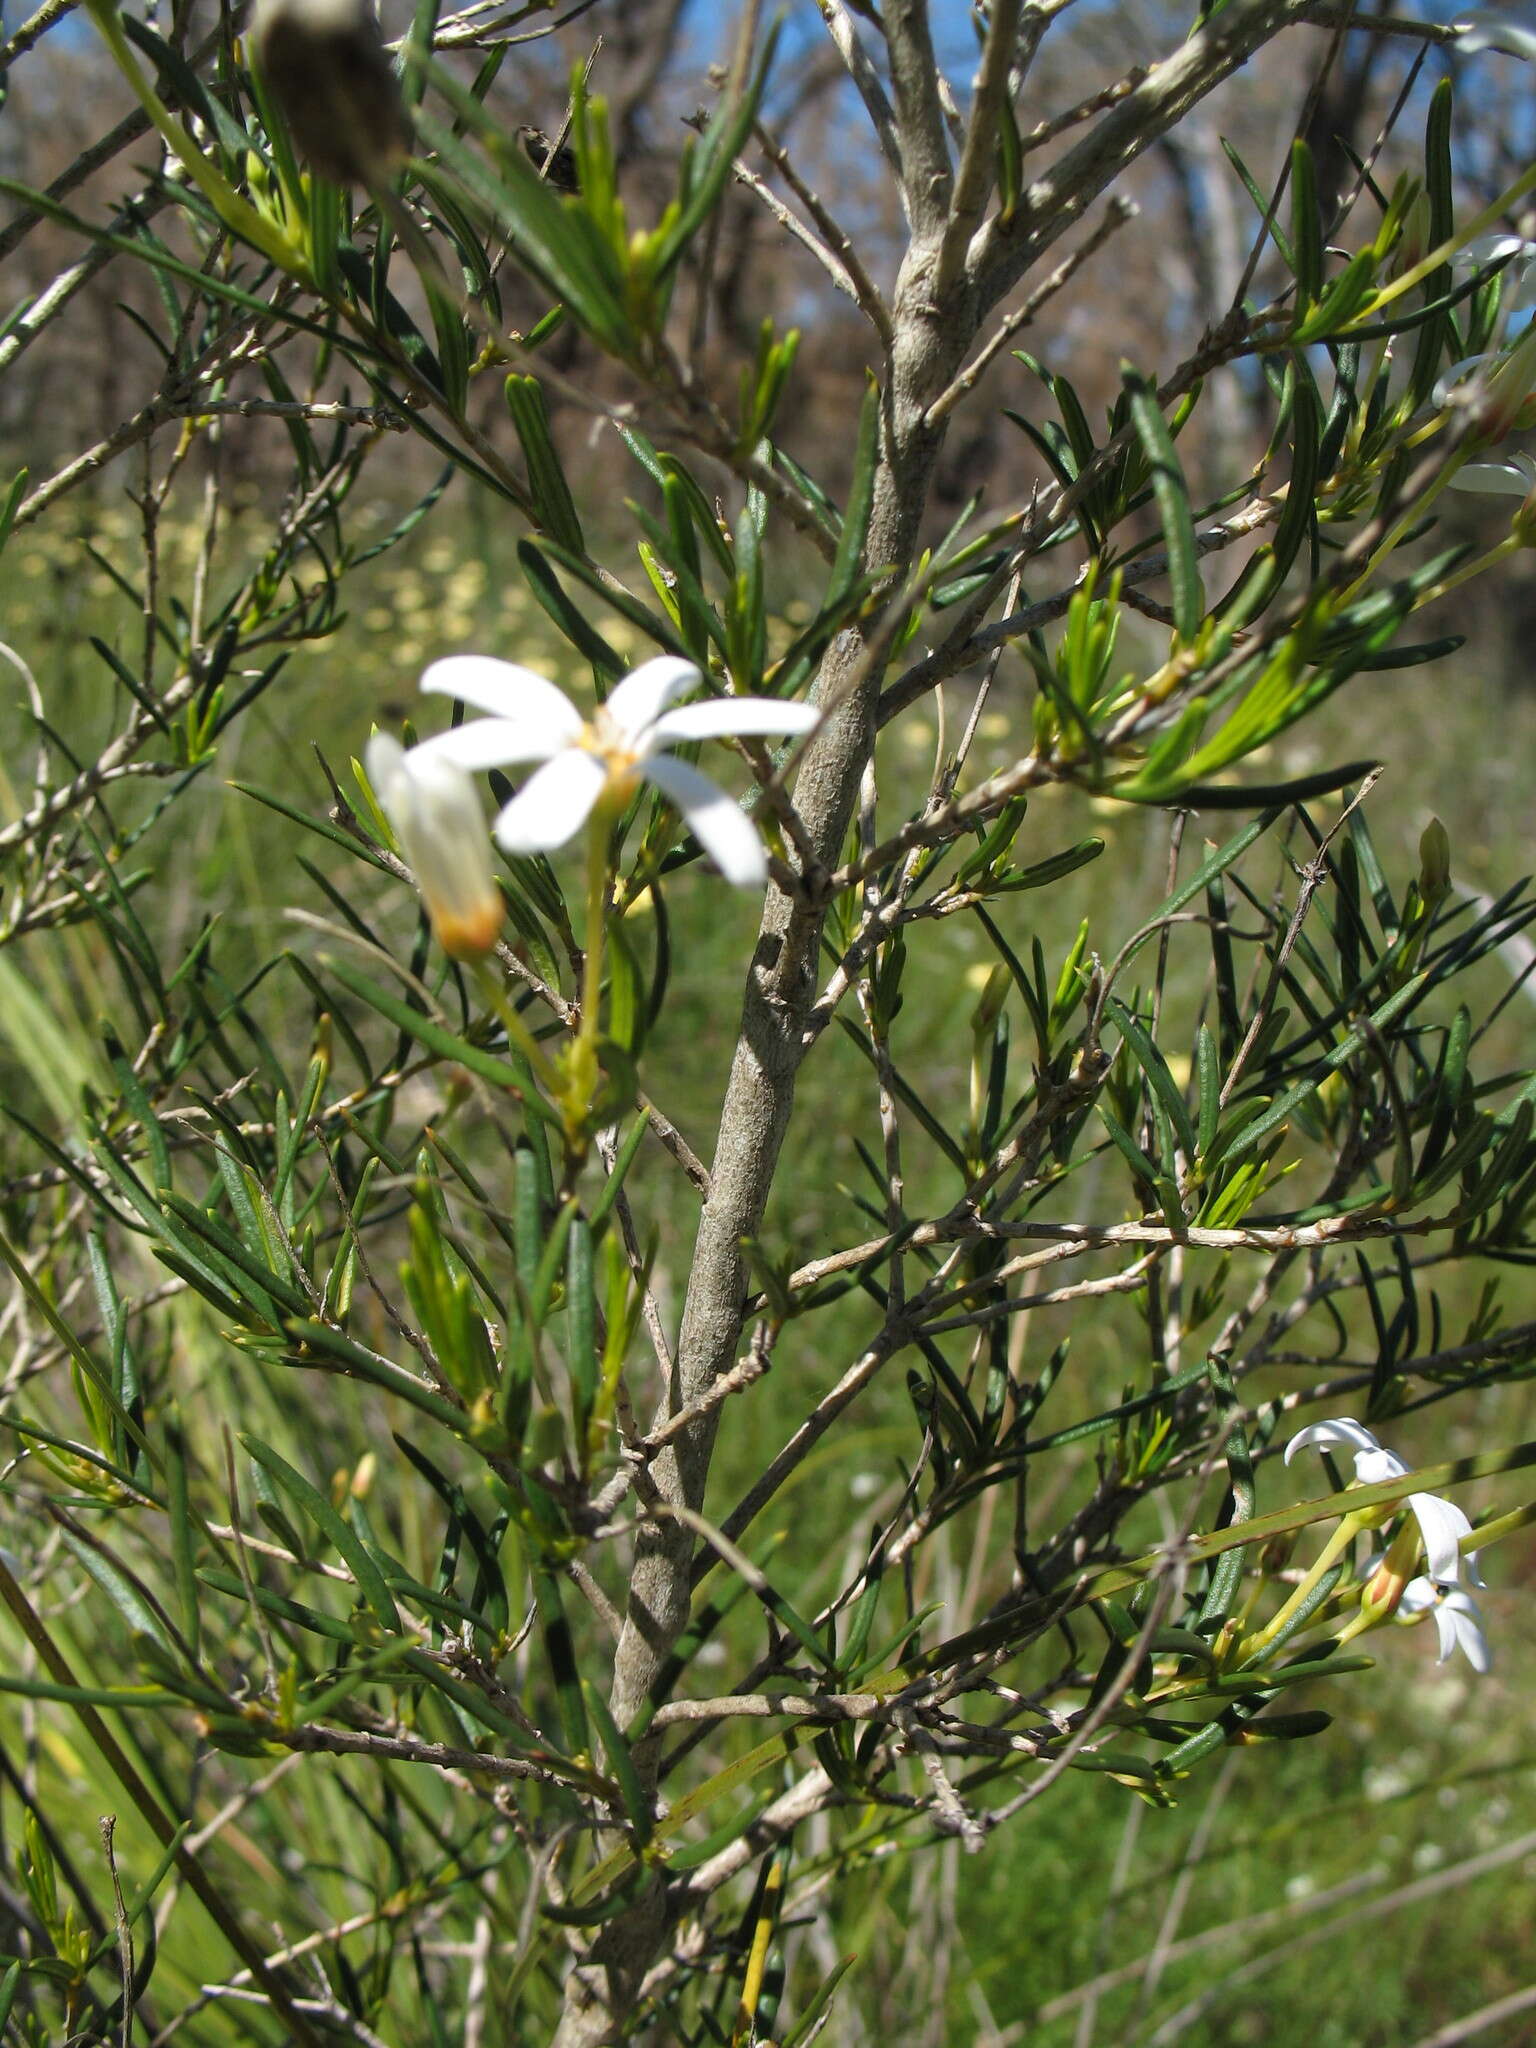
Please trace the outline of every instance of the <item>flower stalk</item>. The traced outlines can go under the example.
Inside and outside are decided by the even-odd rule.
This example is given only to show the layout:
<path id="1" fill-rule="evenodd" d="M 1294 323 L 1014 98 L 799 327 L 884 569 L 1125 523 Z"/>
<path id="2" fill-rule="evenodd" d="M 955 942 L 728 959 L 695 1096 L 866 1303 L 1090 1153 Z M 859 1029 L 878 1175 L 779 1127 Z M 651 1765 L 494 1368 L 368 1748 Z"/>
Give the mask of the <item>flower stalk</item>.
<path id="1" fill-rule="evenodd" d="M 610 804 L 600 800 L 588 820 L 586 838 L 586 920 L 580 1024 L 567 1060 L 565 1109 L 568 1134 L 574 1141 L 591 1112 L 601 1080 L 599 1049 L 601 1033 L 601 1003 L 610 879 L 609 847 L 613 821 Z"/>
<path id="2" fill-rule="evenodd" d="M 1322 1581 L 1336 1566 L 1368 1524 L 1367 1515 L 1357 1512 L 1345 1513 L 1317 1559 L 1268 1623 L 1240 1643 L 1235 1661 L 1240 1666 L 1249 1663 L 1284 1635 L 1290 1622 L 1304 1609 Z"/>

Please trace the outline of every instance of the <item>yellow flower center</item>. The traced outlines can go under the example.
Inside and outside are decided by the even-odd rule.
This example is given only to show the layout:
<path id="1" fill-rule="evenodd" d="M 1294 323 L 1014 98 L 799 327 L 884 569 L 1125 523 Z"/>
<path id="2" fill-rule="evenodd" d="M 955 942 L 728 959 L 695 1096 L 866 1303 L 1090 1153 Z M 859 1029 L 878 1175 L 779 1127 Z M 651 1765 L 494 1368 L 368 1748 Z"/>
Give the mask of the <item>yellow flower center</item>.
<path id="1" fill-rule="evenodd" d="M 620 730 L 609 717 L 605 708 L 600 706 L 596 710 L 591 721 L 585 724 L 576 745 L 602 762 L 608 775 L 611 795 L 626 797 L 634 783 L 641 755 L 637 752 L 629 736 Z"/>

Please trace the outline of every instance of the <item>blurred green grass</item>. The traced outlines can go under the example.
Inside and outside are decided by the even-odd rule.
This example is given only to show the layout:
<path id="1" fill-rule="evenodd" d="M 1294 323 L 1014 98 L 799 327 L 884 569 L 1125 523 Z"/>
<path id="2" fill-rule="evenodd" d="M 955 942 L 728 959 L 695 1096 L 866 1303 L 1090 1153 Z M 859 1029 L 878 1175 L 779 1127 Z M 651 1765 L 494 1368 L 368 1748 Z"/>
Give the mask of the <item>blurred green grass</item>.
<path id="1" fill-rule="evenodd" d="M 1174 1813 L 1149 1812 L 1107 1778 L 1069 1775 L 972 1860 L 953 1843 L 856 1869 L 834 1906 L 838 1948 L 860 1953 L 826 2039 L 1086 2045 L 1168 2037 L 1202 2048 L 1404 2048 L 1438 2025 L 1523 1988 L 1536 1972 L 1524 1905 L 1536 1870 L 1535 1653 L 1527 1637 L 1529 1553 L 1512 1543 L 1493 1562 L 1488 1609 L 1500 1660 L 1488 1681 L 1436 1666 L 1424 1631 L 1379 1638 L 1379 1671 L 1316 1699 L 1340 1717 L 1320 1741 L 1234 1754 L 1190 1782 Z M 341 631 L 297 655 L 206 774 L 144 841 L 139 911 L 173 958 L 214 911 L 225 972 L 235 979 L 287 945 L 312 954 L 319 942 L 288 911 L 334 914 L 299 866 L 293 830 L 228 784 L 248 780 L 322 813 L 327 795 L 315 748 L 341 773 L 370 728 L 414 716 L 418 670 L 436 655 L 469 650 L 507 656 L 579 684 L 561 642 L 521 589 L 510 534 L 461 505 L 358 574 Z M 1359 678 L 1263 765 L 1278 778 L 1369 753 L 1387 767 L 1368 814 L 1389 873 L 1412 873 L 1419 833 L 1432 811 L 1448 826 L 1458 882 L 1494 894 L 1531 866 L 1536 697 L 1480 667 L 1471 649 L 1433 668 Z M 99 1022 L 118 998 L 100 939 L 83 927 L 21 940 L 0 958 L 0 1091 L 49 1129 L 67 1131 L 81 1084 L 101 1077 Z M 753 907 L 689 870 L 668 891 L 677 969 L 646 1085 L 707 1159 L 754 927 Z M 41 680 L 53 723 L 83 756 L 112 728 L 108 675 L 85 635 L 131 650 L 139 622 L 104 574 L 82 563 L 78 534 L 31 538 L 10 557 L 7 636 Z M 912 1426 L 899 1376 L 886 1376 L 777 1501 L 763 1528 L 789 1532 L 775 1570 L 807 1606 L 898 1485 Z M 1168 819 L 1048 791 L 1037 800 L 1021 842 L 1035 858 L 1094 831 L 1107 841 L 1100 862 L 1010 908 L 1015 944 L 1037 931 L 1054 961 L 1085 914 L 1107 956 L 1165 891 Z M 869 1234 L 855 1196 L 870 1196 L 851 1138 L 873 1124 L 873 1077 L 835 1030 L 808 1066 L 764 1241 L 796 1259 Z M 252 1887 L 292 1886 L 285 1931 L 355 1911 L 369 1792 L 366 1772 L 335 1770 L 318 1805 L 296 1779 L 245 1818 L 240 1866 Z M 969 1019 L 988 957 L 978 932 L 961 918 L 924 930 L 898 1042 L 941 1114 L 964 1111 Z M 814 1347 L 790 1335 L 753 1410 L 727 1411 L 712 1501 L 727 1506 L 762 1454 L 856 1355 L 872 1316 L 854 1296 L 814 1322 Z M 211 1316 L 187 1305 L 173 1315 L 180 1393 L 277 1442 L 314 1433 L 316 1416 L 219 1341 Z M 1129 1302 L 1032 1316 L 1028 1354 L 1040 1358 L 1069 1333 L 1081 1405 L 1119 1386 L 1140 1346 Z M 1515 1386 L 1430 1415 L 1403 1448 L 1441 1457 L 1533 1434 L 1531 1399 Z M 657 1280 L 665 1314 L 676 1318 L 690 1254 L 690 1210 L 671 1197 L 668 1165 L 643 1153 L 635 1206 L 659 1228 Z M 60 1830 L 87 1844 L 101 1799 L 63 1717 L 46 1714 L 41 1769 L 52 1774 Z M 963 1612 L 988 1596 L 971 1571 L 978 1521 L 967 1515 L 947 1529 L 915 1593 Z M 977 778 L 1012 757 L 1028 716 L 1022 679 L 1005 666 L 972 759 Z M 355 869 L 332 878 L 403 945 L 416 915 L 405 890 Z M 325 1419 L 325 1456 L 344 1474 L 373 1448 L 365 1402 L 348 1391 Z M 888 736 L 882 772 L 909 789 L 927 772 L 937 729 L 923 713 Z M 31 740 L 23 706 L 6 693 L 0 724 L 8 812 L 28 786 Z M 276 976 L 260 1001 L 270 1029 L 301 1063 L 309 1011 Z M 1106 1984 L 1090 2025 L 1072 1990 L 1113 1966 L 1152 1956 L 1169 1943 L 1156 1975 Z M 938 1156 L 909 1134 L 906 1170 L 914 1209 L 950 1186 Z M 163 1981 L 195 1987 L 198 1943 L 182 1918 Z M 1523 996 L 1504 1013 L 1502 1042 L 1530 1061 L 1534 1018 Z M 129 555 L 130 523 L 96 515 L 97 545 Z M 1536 2039 L 1528 2014 L 1483 2030 L 1492 2042 Z M 1527 1277 L 1505 1276 L 1510 1317 L 1531 1313 Z M 13 1131 L 3 1141 L 10 1172 L 34 1163 Z M 430 1557 L 430 1532 L 406 1533 L 413 1569 Z M 1179 1944 L 1231 1921 L 1233 1932 L 1189 1954 Z M 1447 1327 L 1471 1305 L 1466 1284 L 1447 1293 Z M 233 2041 L 213 2015 L 183 2038 Z M 642 1412 L 654 1396 L 638 1363 L 630 1384 Z M 1315 1904 L 1368 1874 L 1372 1881 L 1320 1912 Z M 1229 813 L 1199 823 L 1218 838 L 1235 828 Z"/>

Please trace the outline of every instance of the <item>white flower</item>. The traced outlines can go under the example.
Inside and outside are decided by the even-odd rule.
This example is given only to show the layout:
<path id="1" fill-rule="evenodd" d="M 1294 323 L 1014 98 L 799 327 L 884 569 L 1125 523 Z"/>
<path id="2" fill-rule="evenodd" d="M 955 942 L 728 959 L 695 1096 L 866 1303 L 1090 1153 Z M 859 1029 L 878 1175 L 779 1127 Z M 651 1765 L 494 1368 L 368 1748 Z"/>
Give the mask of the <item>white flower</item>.
<path id="1" fill-rule="evenodd" d="M 1444 1664 L 1458 1647 L 1478 1674 L 1486 1674 L 1492 1665 L 1491 1651 L 1482 1624 L 1481 1612 L 1471 1595 L 1459 1586 L 1441 1586 L 1433 1577 L 1419 1577 L 1410 1582 L 1403 1593 L 1398 1612 L 1403 1616 L 1413 1616 L 1432 1611 L 1439 1639 L 1439 1663 Z"/>
<path id="2" fill-rule="evenodd" d="M 1286 1464 L 1303 1447 L 1345 1446 L 1353 1451 L 1356 1476 L 1362 1485 L 1373 1485 L 1407 1476 L 1410 1469 L 1395 1453 L 1380 1444 L 1372 1432 L 1352 1417 L 1311 1424 L 1292 1437 L 1285 1450 Z M 1461 1509 L 1452 1502 L 1430 1494 L 1414 1493 L 1406 1501 L 1416 1520 L 1424 1544 L 1429 1575 L 1432 1579 L 1459 1585 L 1462 1561 L 1460 1546 L 1462 1538 L 1471 1533 L 1471 1524 Z M 1474 1552 L 1465 1560 L 1472 1582 L 1479 1585 Z"/>
<path id="3" fill-rule="evenodd" d="M 495 836 L 510 853 L 550 851 L 577 833 L 601 798 L 625 796 L 639 779 L 651 783 L 672 803 L 725 877 L 740 886 L 760 885 L 766 877 L 766 860 L 756 826 L 734 801 L 694 767 L 671 757 L 668 750 L 682 742 L 740 735 L 798 735 L 810 731 L 820 716 L 812 705 L 751 697 L 723 698 L 669 710 L 675 699 L 701 682 L 699 668 L 671 656 L 651 659 L 622 679 L 588 722 L 558 687 L 527 668 L 487 657 L 459 656 L 436 661 L 424 673 L 421 688 L 450 695 L 490 715 L 423 742 L 411 754 L 471 770 L 531 761 L 541 764 L 495 821 Z"/>
<path id="4" fill-rule="evenodd" d="M 462 768 L 419 747 L 407 753 L 393 737 L 376 731 L 367 744 L 365 759 L 368 780 L 391 823 L 420 890 L 433 928 L 445 951 L 457 959 L 478 959 L 493 950 L 503 921 L 504 903 L 493 874 L 482 807 L 475 787 Z"/>
<path id="5" fill-rule="evenodd" d="M 1456 22 L 1456 45 L 1462 52 L 1470 54 L 1489 49 L 1502 51 L 1526 59 L 1536 59 L 1536 25 L 1524 26 L 1510 19 L 1512 11 L 1530 17 L 1532 9 L 1488 5 L 1469 8 Z"/>

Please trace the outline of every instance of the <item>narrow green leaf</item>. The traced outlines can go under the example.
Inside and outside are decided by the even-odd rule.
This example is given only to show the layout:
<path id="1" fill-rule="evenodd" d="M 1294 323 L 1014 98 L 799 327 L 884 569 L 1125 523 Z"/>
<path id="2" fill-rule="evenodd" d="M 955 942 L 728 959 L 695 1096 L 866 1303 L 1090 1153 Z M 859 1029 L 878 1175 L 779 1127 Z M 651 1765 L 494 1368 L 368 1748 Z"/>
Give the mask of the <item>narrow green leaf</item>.
<path id="1" fill-rule="evenodd" d="M 1186 1160 L 1193 1161 L 1197 1151 L 1196 1132 L 1181 1090 L 1175 1081 L 1164 1057 L 1143 1025 L 1118 998 L 1110 997 L 1107 1008 L 1151 1087 L 1173 1124 Z"/>
<path id="2" fill-rule="evenodd" d="M 1153 386 L 1128 364 L 1121 364 L 1122 381 L 1129 400 L 1130 414 L 1148 466 L 1164 535 L 1173 616 L 1180 641 L 1193 642 L 1206 613 L 1192 506 L 1182 468 Z"/>
<path id="3" fill-rule="evenodd" d="M 1288 268 L 1294 269 L 1294 259 L 1290 243 L 1274 218 L 1271 205 L 1238 152 L 1226 139 L 1222 138 L 1222 148 L 1237 174 L 1261 219 L 1268 222 L 1270 235 L 1282 260 Z"/>
<path id="4" fill-rule="evenodd" d="M 1197 1034 L 1195 1060 L 1198 1108 L 1197 1145 L 1199 1155 L 1203 1157 L 1213 1143 L 1218 1125 L 1220 1102 L 1220 1068 L 1215 1040 L 1208 1026 L 1202 1023 Z"/>
<path id="5" fill-rule="evenodd" d="M 512 1065 L 445 1028 L 368 979 L 341 956 L 321 956 L 327 974 L 439 1058 L 455 1062 L 477 1076 L 517 1097 L 535 1115 L 552 1119 L 553 1113 L 527 1089 L 526 1083 Z"/>
<path id="6" fill-rule="evenodd" d="M 101 1550 L 79 1538 L 67 1528 L 60 1531 L 64 1544 L 113 1605 L 131 1634 L 142 1636 L 153 1642 L 172 1665 L 179 1668 L 183 1660 L 163 1617 L 132 1578 Z"/>
<path id="7" fill-rule="evenodd" d="M 570 1756 L 580 1756 L 589 1750 L 590 1742 L 583 1690 L 577 1666 L 568 1623 L 565 1619 L 558 1575 L 544 1566 L 535 1566 L 532 1577 L 548 1671 L 555 1688 L 564 1748 Z"/>
<path id="8" fill-rule="evenodd" d="M 239 1440 L 250 1456 L 266 1471 L 283 1493 L 296 1504 L 328 1539 L 350 1571 L 360 1593 L 382 1626 L 393 1635 L 401 1632 L 401 1619 L 383 1576 L 362 1541 L 326 1497 L 276 1451 L 250 1434 L 242 1431 Z"/>
<path id="9" fill-rule="evenodd" d="M 1292 265 L 1296 279 L 1298 311 L 1304 312 L 1314 305 L 1323 290 L 1324 249 L 1314 163 L 1310 147 L 1299 139 L 1293 142 L 1290 169 L 1292 238 Z"/>
<path id="10" fill-rule="evenodd" d="M 568 1239 L 566 1272 L 567 1364 L 575 1400 L 578 1450 L 585 1456 L 586 1429 L 598 1388 L 599 1370 L 592 1230 L 586 1219 L 578 1215 L 572 1222 Z"/>
<path id="11" fill-rule="evenodd" d="M 1101 1100 L 1095 1107 L 1111 1139 L 1136 1177 L 1147 1184 L 1155 1186 L 1160 1177 L 1156 1167 Z"/>
<path id="12" fill-rule="evenodd" d="M 1439 247 L 1454 234 L 1455 206 L 1452 145 L 1454 90 L 1451 79 L 1443 78 L 1432 94 L 1426 120 L 1425 147 L 1425 189 L 1429 210 L 1427 237 L 1429 247 Z M 1451 331 L 1450 310 L 1442 304 L 1420 328 L 1409 383 L 1410 401 L 1415 410 L 1429 401 L 1443 362 L 1446 343 Z M 1423 292 L 1430 306 L 1447 298 L 1454 284 L 1454 272 L 1449 264 L 1440 266 L 1424 281 Z"/>
<path id="13" fill-rule="evenodd" d="M 585 542 L 579 516 L 550 433 L 548 415 L 541 386 L 534 376 L 514 372 L 505 379 L 504 396 L 524 454 L 533 505 L 546 534 L 561 545 L 578 554 L 585 553 Z"/>
<path id="14" fill-rule="evenodd" d="M 621 1735 L 599 1688 L 587 1680 L 582 1680 L 581 1689 L 588 1717 L 596 1727 L 610 1768 L 623 1798 L 625 1809 L 638 1842 L 642 1847 L 654 1832 L 654 1818 L 628 1746 Z"/>
<path id="15" fill-rule="evenodd" d="M 1286 500 L 1272 543 L 1276 580 L 1285 578 L 1305 538 L 1317 531 L 1316 486 L 1318 482 L 1321 402 L 1310 374 L 1298 376 L 1291 411 L 1291 473 L 1287 486 Z"/>
<path id="16" fill-rule="evenodd" d="M 857 579 L 862 563 L 872 508 L 880 439 L 880 390 L 872 376 L 867 380 L 854 452 L 853 471 L 836 554 L 823 601 L 823 610 L 831 610 L 841 602 Z"/>
<path id="17" fill-rule="evenodd" d="M 293 1344 L 335 1359 L 341 1369 L 399 1398 L 462 1438 L 473 1433 L 467 1415 L 399 1365 L 366 1349 L 343 1332 L 317 1320 L 298 1318 L 287 1321 L 283 1327 Z M 313 1359 L 290 1361 L 313 1367 Z"/>
<path id="18" fill-rule="evenodd" d="M 197 1598 L 193 1519 L 188 1486 L 185 1443 L 179 1413 L 173 1411 L 165 1429 L 168 1488 L 168 1523 L 182 1632 L 193 1660 L 200 1658 L 201 1636 L 201 1609 Z"/>
<path id="19" fill-rule="evenodd" d="M 615 1157 L 613 1166 L 589 1214 L 589 1224 L 594 1237 L 598 1235 L 621 1191 L 626 1177 L 645 1134 L 649 1119 L 649 1110 L 642 1110 Z"/>
<path id="20" fill-rule="evenodd" d="M 607 605 L 635 626 L 661 650 L 687 656 L 679 636 L 664 617 L 603 582 L 586 562 L 550 540 L 525 539 L 518 544 L 518 559 L 532 594 L 568 640 L 593 666 L 605 687 L 624 673 L 629 664 L 591 624 L 585 612 L 570 598 L 551 566 L 557 562 Z"/>
<path id="21" fill-rule="evenodd" d="M 23 500 L 30 472 L 24 466 L 12 481 L 0 506 L 0 552 L 4 549 L 10 535 L 18 508 Z"/>

